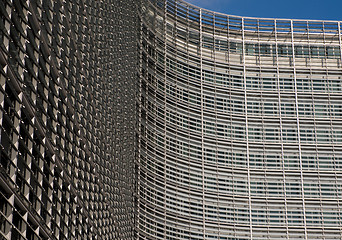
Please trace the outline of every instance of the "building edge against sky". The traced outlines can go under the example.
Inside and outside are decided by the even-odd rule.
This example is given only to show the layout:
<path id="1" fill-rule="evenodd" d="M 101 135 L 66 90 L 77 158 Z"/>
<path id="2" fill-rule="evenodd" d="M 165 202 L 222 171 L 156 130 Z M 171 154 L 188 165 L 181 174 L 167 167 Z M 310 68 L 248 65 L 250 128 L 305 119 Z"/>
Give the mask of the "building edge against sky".
<path id="1" fill-rule="evenodd" d="M 341 22 L 250 18 L 225 15 L 201 9 L 182 1 L 167 0 L 83 1 L 6 1 L 0 3 L 1 125 L 0 236 L 8 239 L 341 239 L 342 139 Z"/>

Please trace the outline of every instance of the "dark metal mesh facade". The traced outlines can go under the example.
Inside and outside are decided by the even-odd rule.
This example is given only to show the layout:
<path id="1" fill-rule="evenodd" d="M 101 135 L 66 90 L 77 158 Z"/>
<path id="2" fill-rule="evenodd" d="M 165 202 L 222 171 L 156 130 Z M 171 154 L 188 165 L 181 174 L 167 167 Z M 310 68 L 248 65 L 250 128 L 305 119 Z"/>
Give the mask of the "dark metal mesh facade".
<path id="1" fill-rule="evenodd" d="M 0 239 L 69 239 L 132 239 L 134 227 L 133 193 L 134 187 L 135 121 L 136 34 L 135 7 L 133 0 L 117 1 L 95 1 L 5 0 L 0 2 L 0 121 L 1 129 L 0 146 L 1 150 L 0 195 Z"/>

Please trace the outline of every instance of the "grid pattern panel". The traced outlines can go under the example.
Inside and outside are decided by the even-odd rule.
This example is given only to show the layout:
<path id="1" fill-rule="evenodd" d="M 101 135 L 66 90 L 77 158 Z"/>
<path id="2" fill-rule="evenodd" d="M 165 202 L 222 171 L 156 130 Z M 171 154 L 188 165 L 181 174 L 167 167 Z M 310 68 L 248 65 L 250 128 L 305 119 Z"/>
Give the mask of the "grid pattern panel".
<path id="1" fill-rule="evenodd" d="M 153 1 L 145 0 L 140 9 L 141 24 L 140 49 L 139 133 L 138 150 L 138 239 L 341 239 L 341 222 L 340 210 L 341 188 L 338 182 L 341 174 L 341 95 L 341 22 L 274 19 L 258 19 L 225 15 L 204 10 L 182 1 L 167 0 Z"/>
<path id="2" fill-rule="evenodd" d="M 135 10 L 134 1 L 99 2 L 93 1 L 5 0 L 0 2 L 0 149 L 0 239 L 17 240 L 60 239 L 132 239 L 134 235 L 134 212 L 133 201 L 134 179 L 134 150 L 135 96 L 136 38 L 135 19 L 129 17 Z"/>

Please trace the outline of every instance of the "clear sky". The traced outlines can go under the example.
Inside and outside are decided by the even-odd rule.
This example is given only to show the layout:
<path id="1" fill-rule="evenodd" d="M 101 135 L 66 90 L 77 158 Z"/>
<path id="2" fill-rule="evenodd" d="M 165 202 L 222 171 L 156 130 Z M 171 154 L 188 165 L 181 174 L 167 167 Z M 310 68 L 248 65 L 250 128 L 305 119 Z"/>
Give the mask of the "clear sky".
<path id="1" fill-rule="evenodd" d="M 254 17 L 277 18 L 308 19 L 321 20 L 337 20 L 342 21 L 342 0 L 184 0 L 186 1 L 200 7 L 223 13 L 242 16 Z"/>

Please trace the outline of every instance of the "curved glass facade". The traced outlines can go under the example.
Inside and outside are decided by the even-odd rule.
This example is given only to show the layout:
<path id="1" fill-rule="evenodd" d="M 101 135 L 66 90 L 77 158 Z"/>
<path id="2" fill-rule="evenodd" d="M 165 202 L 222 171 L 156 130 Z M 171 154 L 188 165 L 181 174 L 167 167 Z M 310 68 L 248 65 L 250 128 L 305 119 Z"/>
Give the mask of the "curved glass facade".
<path id="1" fill-rule="evenodd" d="M 226 15 L 204 10 L 182 1 L 143 0 L 139 12 L 141 23 L 139 47 L 140 51 L 140 71 L 138 127 L 138 170 L 137 219 L 139 239 L 341 239 L 342 157 L 342 106 L 341 23 L 332 21 L 319 21 L 251 18 Z"/>
<path id="2" fill-rule="evenodd" d="M 226 15 L 199 8 L 180 0 L 118 0 L 112 1 L 70 0 L 2 0 L 0 7 L 0 239 L 13 240 L 68 239 L 133 239 L 145 240 L 164 239 L 219 239 L 223 240 L 270 239 L 342 239 L 342 87 L 341 22 L 251 18 Z"/>

